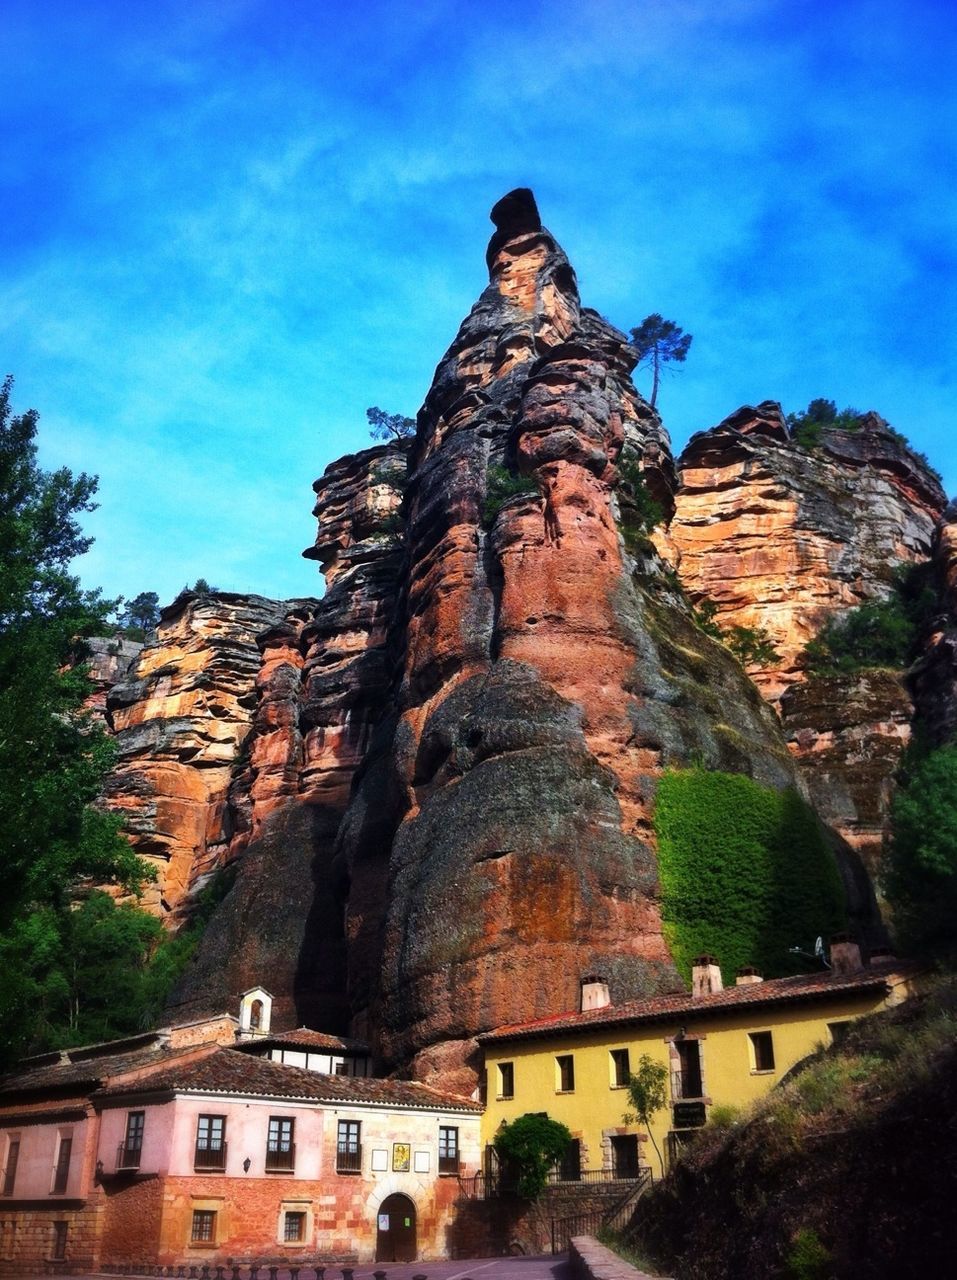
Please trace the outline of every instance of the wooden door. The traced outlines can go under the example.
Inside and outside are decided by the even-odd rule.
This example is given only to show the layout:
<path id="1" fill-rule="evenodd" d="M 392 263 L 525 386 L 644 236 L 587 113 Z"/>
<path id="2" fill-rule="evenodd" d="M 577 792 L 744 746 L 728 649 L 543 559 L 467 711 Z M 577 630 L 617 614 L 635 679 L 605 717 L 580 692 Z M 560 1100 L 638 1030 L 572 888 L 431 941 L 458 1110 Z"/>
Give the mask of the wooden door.
<path id="1" fill-rule="evenodd" d="M 416 1215 L 415 1206 L 411 1199 L 401 1194 L 396 1193 L 387 1197 L 379 1207 L 377 1225 L 376 1262 L 410 1262 L 415 1260 L 417 1255 L 416 1236 Z"/>

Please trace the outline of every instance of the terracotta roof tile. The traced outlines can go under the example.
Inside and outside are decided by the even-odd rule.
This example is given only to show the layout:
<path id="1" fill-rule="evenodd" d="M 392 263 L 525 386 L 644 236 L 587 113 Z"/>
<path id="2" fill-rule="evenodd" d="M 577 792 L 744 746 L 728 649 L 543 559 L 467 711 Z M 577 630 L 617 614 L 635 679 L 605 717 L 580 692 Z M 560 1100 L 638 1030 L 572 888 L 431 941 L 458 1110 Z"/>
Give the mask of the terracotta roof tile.
<path id="1" fill-rule="evenodd" d="M 54 1061 L 48 1061 L 56 1055 L 44 1055 L 39 1066 L 31 1067 L 28 1060 L 25 1068 L 0 1078 L 0 1102 L 22 1094 L 58 1092 L 67 1089 L 74 1091 L 89 1091 L 118 1076 L 142 1069 L 160 1068 L 184 1058 L 194 1059 L 198 1050 L 196 1046 L 173 1051 L 159 1037 L 152 1037 L 137 1049 L 118 1053 L 66 1050 Z"/>
<path id="2" fill-rule="evenodd" d="M 252 1037 L 234 1046 L 248 1052 L 265 1047 L 278 1047 L 312 1049 L 343 1052 L 351 1054 L 369 1054 L 369 1046 L 364 1042 L 314 1030 L 309 1028 L 302 1027 L 291 1031 Z"/>
<path id="3" fill-rule="evenodd" d="M 142 1081 L 100 1090 L 95 1096 L 101 1099 L 131 1094 L 196 1092 L 275 1097 L 337 1103 L 363 1103 L 434 1110 L 452 1110 L 481 1111 L 481 1105 L 471 1100 L 442 1092 L 416 1082 L 325 1074 L 256 1057 L 233 1048 L 224 1048 L 198 1062 L 155 1074 Z"/>
<path id="4" fill-rule="evenodd" d="M 730 987 L 720 992 L 694 998 L 687 992 L 668 994 L 582 1012 L 568 1012 L 533 1021 L 502 1026 L 478 1037 L 481 1044 L 546 1036 L 556 1032 L 577 1031 L 695 1016 L 715 1016 L 741 1008 L 773 1005 L 779 1003 L 821 999 L 852 993 L 878 992 L 894 977 L 910 971 L 896 962 L 887 962 L 850 974 L 835 974 L 830 971 L 795 976 Z"/>

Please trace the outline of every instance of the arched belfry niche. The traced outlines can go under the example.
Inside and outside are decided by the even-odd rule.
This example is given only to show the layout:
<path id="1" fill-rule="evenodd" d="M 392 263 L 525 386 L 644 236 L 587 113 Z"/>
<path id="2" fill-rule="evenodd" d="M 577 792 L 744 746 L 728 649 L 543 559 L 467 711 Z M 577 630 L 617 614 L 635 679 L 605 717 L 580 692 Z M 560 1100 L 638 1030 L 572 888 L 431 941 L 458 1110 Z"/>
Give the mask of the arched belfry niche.
<path id="1" fill-rule="evenodd" d="M 244 1036 L 263 1036 L 269 1033 L 271 1019 L 272 995 L 262 987 L 254 987 L 243 993 L 240 1002 L 239 1020 L 240 1024 L 240 1034 Z"/>

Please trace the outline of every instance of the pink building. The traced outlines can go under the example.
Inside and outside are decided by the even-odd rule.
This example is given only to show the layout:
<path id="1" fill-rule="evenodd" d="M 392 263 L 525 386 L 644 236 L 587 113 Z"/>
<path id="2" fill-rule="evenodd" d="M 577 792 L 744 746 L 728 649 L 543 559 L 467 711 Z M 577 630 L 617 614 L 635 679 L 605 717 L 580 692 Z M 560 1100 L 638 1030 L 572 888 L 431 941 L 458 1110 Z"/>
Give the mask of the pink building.
<path id="1" fill-rule="evenodd" d="M 129 1041 L 47 1056 L 0 1084 L 0 1276 L 54 1270 L 63 1273 L 116 1265 L 291 1260 L 391 1260 L 446 1257 L 461 1175 L 476 1173 L 480 1159 L 480 1105 L 416 1083 L 377 1079 L 350 1072 L 327 1073 L 272 1060 L 274 1042 L 224 1048 L 213 1039 L 188 1045 L 182 1028 Z M 280 1045 L 294 1053 L 328 1050 L 362 1060 L 361 1045 Z M 232 1019 L 211 1025 L 221 1041 L 235 1032 Z"/>

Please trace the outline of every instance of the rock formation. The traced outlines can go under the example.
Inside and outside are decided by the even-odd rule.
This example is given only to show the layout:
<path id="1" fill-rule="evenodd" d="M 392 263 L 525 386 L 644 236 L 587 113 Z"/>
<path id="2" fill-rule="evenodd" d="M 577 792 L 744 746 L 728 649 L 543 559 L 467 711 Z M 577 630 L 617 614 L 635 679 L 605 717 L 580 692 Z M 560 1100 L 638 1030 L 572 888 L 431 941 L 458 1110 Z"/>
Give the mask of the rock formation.
<path id="1" fill-rule="evenodd" d="M 767 631 L 782 657 L 777 666 L 750 672 L 757 685 L 774 701 L 801 675 L 798 656 L 830 615 L 889 594 L 896 565 L 927 559 L 946 497 L 929 467 L 875 413 L 862 414 L 858 431 L 824 429 L 814 451 L 802 450 L 791 438 L 778 403 L 765 402 L 755 408 L 744 407 L 711 430 L 693 436 L 678 462 L 680 478 L 674 519 L 661 543 L 693 600 L 713 600 L 719 626 L 760 627 Z"/>
<path id="2" fill-rule="evenodd" d="M 933 567 L 942 608 L 927 638 L 923 654 L 911 676 L 918 713 L 926 740 L 933 746 L 952 744 L 957 738 L 957 502 L 951 502 L 944 512 L 935 534 L 933 552 Z"/>
<path id="3" fill-rule="evenodd" d="M 99 720 L 106 720 L 106 706 L 108 693 L 116 685 L 125 681 L 143 646 L 139 641 L 131 640 L 121 633 L 110 636 L 94 636 L 84 642 L 86 653 L 84 660 L 89 670 L 92 692 L 85 700 L 85 704 Z"/>
<path id="4" fill-rule="evenodd" d="M 146 888 L 144 906 L 164 913 L 175 910 L 191 886 L 223 861 L 229 837 L 226 801 L 235 760 L 249 730 L 256 703 L 254 680 L 259 664 L 255 635 L 282 617 L 288 606 L 258 597 L 219 593 L 200 596 L 186 592 L 164 611 L 157 630 L 135 659 L 124 682 L 113 687 L 107 698 L 107 717 L 117 737 L 119 757 L 104 794 L 107 805 L 121 812 L 134 850 L 157 868 L 157 880 Z"/>
<path id="5" fill-rule="evenodd" d="M 406 496 L 408 560 L 398 623 L 404 645 L 395 698 L 395 722 L 384 721 L 343 822 L 338 845 L 348 878 L 349 993 L 356 1029 L 373 1035 L 386 1062 L 463 1087 L 474 1081 L 474 1036 L 485 1027 L 573 1007 L 581 973 L 601 971 L 619 993 L 672 989 L 678 981 L 662 936 L 651 820 L 656 777 L 666 765 L 697 757 L 784 786 L 795 774 L 772 715 L 728 653 L 698 630 L 650 546 L 626 547 L 617 468 L 623 452 L 645 468 L 649 487 L 669 505 L 673 475 L 666 434 L 629 380 L 636 357 L 623 335 L 580 304 L 574 273 L 552 235 L 542 227 L 530 193 L 515 192 L 492 212 L 497 229 L 489 249 L 490 281 L 439 366 L 419 418 Z M 526 490 L 501 500 L 503 479 L 524 476 Z"/>
<path id="6" fill-rule="evenodd" d="M 280 602 L 222 594 L 180 597 L 107 705 L 122 749 L 107 801 L 126 812 L 135 847 L 162 867 L 154 904 L 182 913 L 215 866 L 231 865 L 236 875 L 173 999 L 175 1016 L 219 1011 L 260 981 L 273 992 L 275 1029 L 303 1024 L 370 1037 L 384 1066 L 467 1090 L 475 1083 L 476 1035 L 493 1026 L 570 1009 L 583 973 L 601 972 L 616 999 L 675 988 L 680 982 L 662 932 L 653 819 L 657 781 L 666 767 L 694 762 L 809 794 L 832 829 L 853 912 L 873 926 L 867 865 L 876 866 L 893 772 L 910 731 L 911 701 L 900 680 L 887 673 L 800 683 L 799 651 L 829 613 L 888 592 L 895 565 L 928 557 L 943 496 L 931 473 L 876 415 L 864 415 L 856 432 L 825 431 L 814 453 L 798 449 L 776 404 L 743 410 L 690 442 L 676 470 L 664 426 L 630 381 L 636 355 L 624 336 L 580 302 L 574 271 L 524 189 L 495 205 L 487 285 L 437 368 L 412 439 L 365 450 L 331 464 L 316 485 L 317 542 L 303 554 L 318 561 L 328 584 L 323 600 Z M 690 602 L 713 599 L 720 624 L 765 627 L 783 658 L 753 683 L 730 652 L 696 625 Z M 957 611 L 943 617 L 924 674 L 926 690 L 946 685 L 957 724 Z M 957 606 L 954 523 L 937 534 L 939 568 Z M 643 525 L 642 486 L 665 515 L 651 542 Z"/>

